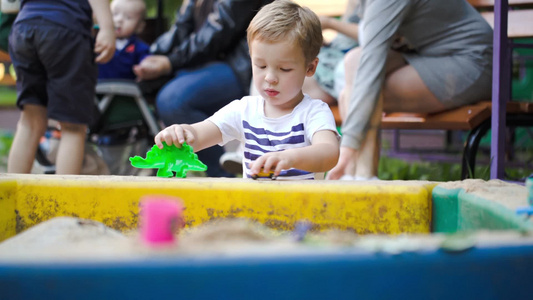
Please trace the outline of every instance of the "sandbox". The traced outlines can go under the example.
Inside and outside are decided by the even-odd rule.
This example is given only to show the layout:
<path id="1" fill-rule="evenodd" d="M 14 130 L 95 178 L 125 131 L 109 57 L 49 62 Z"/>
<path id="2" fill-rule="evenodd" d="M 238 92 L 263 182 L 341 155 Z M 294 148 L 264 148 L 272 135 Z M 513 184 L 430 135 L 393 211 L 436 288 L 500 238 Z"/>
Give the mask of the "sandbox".
<path id="1" fill-rule="evenodd" d="M 452 183 L 415 181 L 365 182 L 291 182 L 230 179 L 192 179 L 104 176 L 48 176 L 0 175 L 0 242 L 0 278 L 0 294 L 10 298 L 67 298 L 71 299 L 180 297 L 191 299 L 301 299 L 314 298 L 337 299 L 361 297 L 368 298 L 422 299 L 479 298 L 526 298 L 530 295 L 524 288 L 533 269 L 533 223 L 513 212 L 517 207 L 527 205 L 525 187 L 501 182 L 468 181 Z M 154 249 L 140 243 L 136 236 L 140 198 L 147 195 L 165 195 L 182 198 L 185 208 L 185 229 L 177 244 L 169 248 Z M 90 230 L 89 236 L 63 235 L 45 230 L 44 225 L 60 216 L 69 216 L 62 221 Z M 311 230 L 306 240 L 297 243 L 291 234 L 296 223 L 303 220 L 310 222 Z M 209 228 L 213 231 L 194 234 L 195 228 Z M 21 248 L 20 240 L 29 243 Z"/>

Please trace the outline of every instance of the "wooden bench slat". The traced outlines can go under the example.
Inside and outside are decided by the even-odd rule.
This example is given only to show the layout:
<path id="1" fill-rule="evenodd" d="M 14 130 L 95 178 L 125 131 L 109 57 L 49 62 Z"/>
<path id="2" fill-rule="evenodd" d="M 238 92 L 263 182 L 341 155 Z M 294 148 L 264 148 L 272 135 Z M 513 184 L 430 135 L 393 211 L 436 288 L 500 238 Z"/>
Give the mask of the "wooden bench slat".
<path id="1" fill-rule="evenodd" d="M 520 112 L 523 113 L 533 113 L 533 103 L 529 102 L 521 102 L 520 105 L 521 107 Z"/>
<path id="2" fill-rule="evenodd" d="M 8 53 L 0 50 L 0 62 L 9 62 L 11 61 L 10 57 Z"/>
<path id="3" fill-rule="evenodd" d="M 507 113 L 513 114 L 518 113 L 533 113 L 533 102 L 524 102 L 512 101 L 508 103 L 507 104 Z"/>
<path id="4" fill-rule="evenodd" d="M 381 129 L 409 129 L 462 130 L 471 130 L 479 125 L 485 120 L 490 118 L 492 106 L 491 101 L 483 101 L 476 104 L 461 107 L 444 112 L 433 114 L 401 113 L 393 113 L 383 114 Z M 533 103 L 529 102 L 516 102 L 515 101 L 507 103 L 507 113 L 533 113 Z M 337 105 L 330 108 L 334 115 L 337 125 L 341 125 L 341 120 Z"/>
<path id="5" fill-rule="evenodd" d="M 482 8 L 493 8 L 494 6 L 494 0 L 467 0 L 472 6 L 479 9 Z M 508 2 L 510 6 L 518 7 L 523 6 L 528 6 L 532 5 L 532 1 L 530 0 L 509 0 Z"/>
<path id="6" fill-rule="evenodd" d="M 331 105 L 330 108 L 332 112 L 337 126 L 341 126 L 342 124 L 342 120 L 340 116 L 339 110 L 337 105 Z"/>
<path id="7" fill-rule="evenodd" d="M 404 114 L 402 118 L 397 114 L 385 115 L 382 119 L 382 128 L 387 129 L 430 129 L 453 130 L 470 130 L 474 128 L 491 116 L 491 105 L 489 101 L 485 101 L 473 105 L 469 105 L 461 107 L 444 112 L 433 114 L 421 115 L 423 114 Z"/>

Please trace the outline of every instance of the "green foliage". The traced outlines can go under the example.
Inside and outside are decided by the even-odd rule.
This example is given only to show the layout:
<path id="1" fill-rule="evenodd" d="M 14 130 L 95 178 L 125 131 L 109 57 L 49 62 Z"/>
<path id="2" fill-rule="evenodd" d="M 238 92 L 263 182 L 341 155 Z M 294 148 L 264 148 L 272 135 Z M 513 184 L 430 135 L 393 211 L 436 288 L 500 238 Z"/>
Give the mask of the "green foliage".
<path id="1" fill-rule="evenodd" d="M 441 181 L 451 181 L 460 180 L 460 167 L 458 164 L 442 163 L 418 162 L 412 162 L 381 156 L 378 170 L 379 178 L 383 180 L 418 180 Z"/>
<path id="2" fill-rule="evenodd" d="M 385 151 L 382 152 L 378 169 L 378 177 L 383 180 L 411 180 L 448 181 L 456 181 L 461 180 L 461 163 L 456 163 L 433 161 L 408 161 L 386 156 L 387 150 L 392 148 L 390 139 L 382 139 L 382 147 Z M 532 136 L 527 133 L 523 133 L 522 136 L 517 136 L 514 153 L 516 162 L 525 162 L 523 167 L 512 167 L 506 166 L 505 171 L 505 179 L 515 181 L 524 181 L 533 171 L 525 167 L 533 162 L 533 147 L 530 145 Z M 472 177 L 472 170 L 467 170 L 469 178 L 473 178 L 486 180 L 490 180 L 490 160 L 488 150 L 482 151 L 481 147 L 477 154 L 475 171 Z M 456 155 L 459 159 L 462 154 L 459 148 Z"/>
<path id="3" fill-rule="evenodd" d="M 9 152 L 13 139 L 13 134 L 10 132 L 8 132 L 0 130 L 0 172 L 7 169 L 7 159 Z"/>
<path id="4" fill-rule="evenodd" d="M 4 106 L 9 107 L 15 107 L 16 101 L 16 90 L 14 86 L 0 86 L 0 107 Z"/>
<path id="5" fill-rule="evenodd" d="M 203 171 L 207 170 L 207 166 L 200 161 L 194 152 L 192 147 L 185 143 L 179 148 L 173 145 L 169 146 L 163 141 L 164 146 L 162 150 L 156 145 L 153 146 L 151 150 L 147 152 L 146 159 L 139 156 L 131 157 L 130 161 L 133 167 L 140 168 L 158 168 L 157 177 L 173 177 L 173 171 L 176 172 L 176 177 L 185 178 L 188 171 Z"/>
<path id="6" fill-rule="evenodd" d="M 386 157 L 380 157 L 380 162 L 378 170 L 379 178 L 383 180 L 418 180 L 441 181 L 455 181 L 460 179 L 461 168 L 459 164 L 428 162 L 410 162 L 403 160 Z"/>
<path id="7" fill-rule="evenodd" d="M 423 161 L 410 162 L 403 160 L 381 156 L 378 171 L 378 177 L 383 180 L 417 180 L 440 181 L 444 182 L 449 181 L 456 181 L 461 180 L 461 165 L 457 163 L 431 162 Z M 521 181 L 525 179 L 532 171 L 525 168 L 508 168 L 505 169 L 507 179 Z M 477 164 L 474 178 L 486 180 L 490 180 L 490 166 Z"/>
<path id="8" fill-rule="evenodd" d="M 177 0 L 162 0 L 163 6 L 163 14 L 166 19 L 169 26 L 173 23 L 176 11 L 181 6 L 182 2 L 181 0 L 175 1 Z M 157 16 L 157 8 L 158 0 L 145 0 L 147 9 L 147 16 L 150 18 Z"/>

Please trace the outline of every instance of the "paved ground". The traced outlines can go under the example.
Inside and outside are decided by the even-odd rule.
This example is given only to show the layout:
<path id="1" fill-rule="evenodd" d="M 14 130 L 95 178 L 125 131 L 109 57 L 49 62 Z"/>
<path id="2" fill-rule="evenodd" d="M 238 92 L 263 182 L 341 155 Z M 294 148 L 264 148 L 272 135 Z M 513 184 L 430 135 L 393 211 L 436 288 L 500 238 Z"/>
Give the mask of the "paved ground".
<path id="1" fill-rule="evenodd" d="M 17 121 L 18 121 L 20 115 L 20 111 L 15 107 L 11 108 L 0 108 L 0 130 L 13 131 L 15 130 Z"/>

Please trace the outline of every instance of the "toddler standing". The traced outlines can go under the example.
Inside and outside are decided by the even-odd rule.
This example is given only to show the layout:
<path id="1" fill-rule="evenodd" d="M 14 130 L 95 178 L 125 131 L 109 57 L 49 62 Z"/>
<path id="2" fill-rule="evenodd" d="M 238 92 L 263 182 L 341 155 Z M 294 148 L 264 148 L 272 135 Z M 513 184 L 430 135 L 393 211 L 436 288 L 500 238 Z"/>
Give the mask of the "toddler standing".
<path id="1" fill-rule="evenodd" d="M 30 173 L 38 144 L 47 127 L 48 118 L 56 120 L 60 123 L 62 135 L 57 155 L 56 174 L 79 174 L 82 166 L 87 126 L 93 119 L 95 90 L 97 71 L 96 63 L 107 62 L 113 55 L 115 48 L 115 37 L 108 0 L 55 0 L 51 1 L 31 0 L 22 0 L 20 11 L 14 23 L 9 39 L 9 52 L 17 74 L 17 105 L 22 111 L 8 159 L 8 173 Z M 95 41 L 91 35 L 93 11 L 100 27 Z"/>

